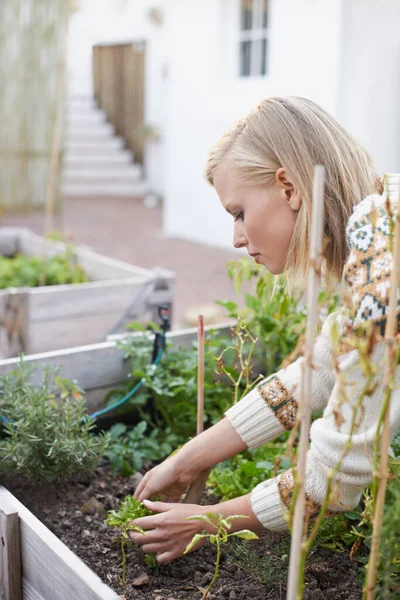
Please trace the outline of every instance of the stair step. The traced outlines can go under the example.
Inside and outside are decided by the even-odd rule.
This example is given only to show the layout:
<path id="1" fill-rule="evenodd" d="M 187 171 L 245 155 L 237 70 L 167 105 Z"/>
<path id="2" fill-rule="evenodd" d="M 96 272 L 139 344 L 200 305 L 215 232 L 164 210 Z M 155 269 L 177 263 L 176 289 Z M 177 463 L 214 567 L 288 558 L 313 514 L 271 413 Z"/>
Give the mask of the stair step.
<path id="1" fill-rule="evenodd" d="M 97 104 L 93 97 L 89 96 L 68 96 L 66 102 L 66 106 L 68 110 L 70 108 L 75 109 L 88 109 L 97 108 Z"/>
<path id="2" fill-rule="evenodd" d="M 75 155 L 67 154 L 64 158 L 64 167 L 66 170 L 105 169 L 118 168 L 127 165 L 133 165 L 133 154 L 127 150 L 121 150 L 117 152 L 110 152 L 108 156 L 105 154 L 88 154 L 76 157 Z"/>
<path id="3" fill-rule="evenodd" d="M 75 125 L 79 126 L 86 123 L 89 125 L 106 122 L 106 116 L 105 112 L 99 109 L 97 109 L 84 111 L 72 110 L 66 112 L 65 117 L 65 122 L 69 125 Z"/>
<path id="4" fill-rule="evenodd" d="M 67 139 L 71 137 L 88 137 L 92 136 L 96 137 L 101 136 L 115 136 L 115 129 L 111 123 L 103 122 L 92 122 L 83 121 L 80 123 L 75 122 L 71 123 L 72 122 L 66 123 L 65 132 Z"/>
<path id="5" fill-rule="evenodd" d="M 81 140 L 76 140 L 76 137 L 72 140 L 66 140 L 65 145 L 65 151 L 67 155 L 71 155 L 76 154 L 76 155 L 93 153 L 94 154 L 106 154 L 116 150 L 124 150 L 124 141 L 120 138 L 115 137 L 113 138 L 106 138 L 96 141 L 98 142 L 89 139 Z"/>
<path id="6" fill-rule="evenodd" d="M 135 181 L 141 178 L 142 174 L 142 169 L 140 165 L 135 165 L 124 165 L 121 167 L 113 168 L 108 166 L 102 169 L 67 169 L 69 168 L 64 169 L 63 176 L 64 180 L 73 180 L 78 181 L 82 180 L 89 181 L 109 180 L 120 181 Z"/>
<path id="7" fill-rule="evenodd" d="M 109 183 L 73 184 L 62 184 L 62 193 L 67 196 L 126 196 L 130 197 L 141 196 L 148 192 L 148 183 L 142 179 L 132 184 L 107 184 Z"/>
<path id="8" fill-rule="evenodd" d="M 73 128 L 67 127 L 65 132 L 67 141 L 75 141 L 98 140 L 107 139 L 115 137 L 115 132 L 114 128 L 111 124 L 107 123 L 97 124 L 91 128 L 86 126 L 85 128 L 77 128 L 75 125 Z"/>

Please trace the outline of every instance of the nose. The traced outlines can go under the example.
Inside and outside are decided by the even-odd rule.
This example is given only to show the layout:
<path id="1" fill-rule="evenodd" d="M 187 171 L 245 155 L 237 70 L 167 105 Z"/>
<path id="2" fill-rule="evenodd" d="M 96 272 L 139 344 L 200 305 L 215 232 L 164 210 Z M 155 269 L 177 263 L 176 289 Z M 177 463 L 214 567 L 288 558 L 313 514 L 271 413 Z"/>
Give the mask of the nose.
<path id="1" fill-rule="evenodd" d="M 248 241 L 241 221 L 236 221 L 234 226 L 233 245 L 236 248 L 240 248 L 244 247 L 248 245 Z"/>

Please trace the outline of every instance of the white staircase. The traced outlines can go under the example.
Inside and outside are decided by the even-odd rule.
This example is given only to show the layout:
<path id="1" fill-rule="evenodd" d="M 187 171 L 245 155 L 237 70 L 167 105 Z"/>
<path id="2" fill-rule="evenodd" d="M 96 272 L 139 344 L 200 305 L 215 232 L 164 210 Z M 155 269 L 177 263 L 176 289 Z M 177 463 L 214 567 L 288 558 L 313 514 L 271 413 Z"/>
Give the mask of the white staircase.
<path id="1" fill-rule="evenodd" d="M 143 180 L 142 167 L 134 163 L 134 159 L 131 151 L 125 148 L 122 138 L 115 136 L 113 126 L 106 121 L 105 113 L 96 107 L 94 100 L 90 97 L 73 97 L 68 97 L 65 134 L 64 163 L 62 185 L 62 194 L 69 196 L 128 196 L 132 197 L 144 195 L 148 190 L 147 182 Z"/>

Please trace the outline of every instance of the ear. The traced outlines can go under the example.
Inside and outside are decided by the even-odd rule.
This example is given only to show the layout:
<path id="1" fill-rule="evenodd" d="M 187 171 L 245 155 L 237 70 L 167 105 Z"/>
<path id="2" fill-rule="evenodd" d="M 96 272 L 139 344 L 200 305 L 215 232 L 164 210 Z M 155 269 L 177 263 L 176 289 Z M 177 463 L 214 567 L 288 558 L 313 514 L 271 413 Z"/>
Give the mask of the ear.
<path id="1" fill-rule="evenodd" d="M 289 205 L 292 210 L 297 212 L 300 209 L 302 202 L 300 195 L 296 187 L 292 182 L 292 178 L 288 174 L 285 168 L 281 167 L 276 171 L 275 178 L 276 184 L 281 188 L 284 193 Z"/>

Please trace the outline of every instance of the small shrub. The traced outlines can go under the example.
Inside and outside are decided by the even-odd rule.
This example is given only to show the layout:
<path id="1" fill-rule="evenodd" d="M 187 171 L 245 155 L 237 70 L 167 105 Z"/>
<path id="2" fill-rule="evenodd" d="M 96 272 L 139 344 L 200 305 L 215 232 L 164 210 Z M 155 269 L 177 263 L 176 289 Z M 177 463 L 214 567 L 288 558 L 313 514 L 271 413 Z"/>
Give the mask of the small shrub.
<path id="1" fill-rule="evenodd" d="M 18 473 L 29 479 L 40 481 L 53 481 L 65 479 L 80 471 L 91 471 L 97 466 L 107 447 L 108 436 L 92 434 L 93 422 L 86 415 L 86 406 L 81 389 L 73 382 L 59 378 L 55 372 L 46 371 L 39 386 L 34 386 L 29 382 L 30 372 L 21 360 L 20 368 L 7 375 L 0 378 L 0 414 L 9 420 L 4 424 L 0 447 L 0 470 Z"/>

